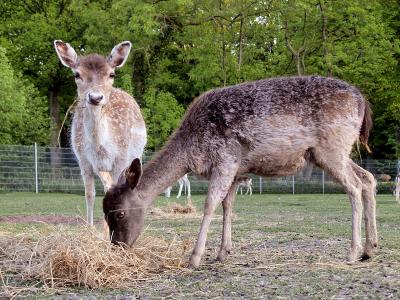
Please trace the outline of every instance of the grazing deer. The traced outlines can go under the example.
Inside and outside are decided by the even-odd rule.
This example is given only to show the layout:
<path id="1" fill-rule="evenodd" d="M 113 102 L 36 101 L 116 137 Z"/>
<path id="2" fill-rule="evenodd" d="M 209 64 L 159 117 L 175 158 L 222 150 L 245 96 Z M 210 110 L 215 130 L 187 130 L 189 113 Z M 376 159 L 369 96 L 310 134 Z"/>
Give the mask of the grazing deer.
<path id="1" fill-rule="evenodd" d="M 250 191 L 250 195 L 252 195 L 252 178 L 245 176 L 241 176 L 236 179 L 236 180 L 238 184 L 236 191 L 236 193 L 237 195 L 239 188 L 242 196 L 243 194 L 243 188 L 244 186 L 247 190 L 246 189 L 245 195 L 247 195 Z"/>
<path id="2" fill-rule="evenodd" d="M 190 106 L 181 125 L 171 137 L 163 149 L 147 164 L 142 172 L 140 160 L 135 158 L 117 184 L 107 192 L 103 200 L 103 210 L 110 229 L 111 242 L 130 246 L 135 242 L 143 228 L 145 212 L 159 193 L 189 171 L 210 179 L 200 231 L 190 260 L 191 266 L 198 267 L 205 248 L 207 233 L 216 207 L 222 202 L 223 212 L 223 226 L 222 241 L 217 259 L 223 261 L 231 249 L 231 223 L 232 207 L 237 183 L 235 179 L 239 174 L 252 173 L 262 176 L 284 176 L 297 173 L 308 160 L 327 171 L 343 186 L 349 197 L 352 208 L 352 240 L 348 260 L 352 262 L 369 258 L 377 248 L 377 237 L 374 194 L 375 184 L 373 175 L 356 164 L 349 157 L 353 144 L 359 139 L 368 150 L 367 142 L 372 122 L 369 104 L 357 89 L 337 79 L 313 76 L 303 77 L 278 78 L 245 83 L 213 90 L 202 94 Z M 363 207 L 365 220 L 366 238 L 364 248 L 361 239 L 361 226 Z"/>
<path id="3" fill-rule="evenodd" d="M 93 225 L 93 210 L 95 198 L 95 188 L 94 175 L 99 175 L 106 192 L 117 180 L 122 170 L 126 168 L 134 158 L 141 157 L 146 141 L 146 128 L 138 105 L 128 93 L 112 87 L 115 74 L 115 68 L 122 67 L 127 59 L 131 48 L 131 43 L 127 41 L 121 43 L 114 47 L 109 56 L 106 58 L 97 54 L 92 54 L 85 56 L 78 56 L 75 51 L 69 44 L 56 39 L 54 46 L 60 60 L 63 65 L 72 69 L 77 86 L 78 100 L 74 112 L 71 130 L 71 141 L 73 150 L 78 160 L 85 188 L 85 195 L 87 211 L 87 220 L 89 224 Z"/>
<path id="4" fill-rule="evenodd" d="M 185 195 L 187 192 L 187 198 L 189 198 L 191 197 L 191 193 L 190 182 L 186 173 L 184 176 L 179 179 L 177 181 L 179 185 L 179 190 L 176 198 L 179 199 L 181 195 L 183 188 L 184 188 Z M 172 186 L 170 186 L 166 188 L 164 192 L 165 196 L 165 197 L 170 198 L 170 194 L 172 189 Z"/>

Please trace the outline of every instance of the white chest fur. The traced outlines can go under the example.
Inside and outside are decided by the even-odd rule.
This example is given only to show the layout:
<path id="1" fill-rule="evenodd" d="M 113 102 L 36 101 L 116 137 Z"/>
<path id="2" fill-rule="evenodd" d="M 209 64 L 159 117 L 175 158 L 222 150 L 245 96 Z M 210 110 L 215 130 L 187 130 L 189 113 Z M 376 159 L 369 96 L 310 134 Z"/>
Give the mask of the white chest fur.
<path id="1" fill-rule="evenodd" d="M 102 171 L 111 171 L 114 163 L 117 150 L 109 118 L 105 115 L 101 113 L 101 110 L 94 110 L 96 111 L 91 111 L 84 115 L 83 121 L 83 139 L 85 142 L 83 154 L 85 156 L 86 160 L 90 162 L 95 172 Z"/>

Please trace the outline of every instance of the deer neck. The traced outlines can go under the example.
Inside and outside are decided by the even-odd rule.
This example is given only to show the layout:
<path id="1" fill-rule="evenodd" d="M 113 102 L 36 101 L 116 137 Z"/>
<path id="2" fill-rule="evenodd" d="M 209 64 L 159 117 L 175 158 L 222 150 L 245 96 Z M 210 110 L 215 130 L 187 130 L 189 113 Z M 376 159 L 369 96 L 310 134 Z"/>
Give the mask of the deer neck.
<path id="1" fill-rule="evenodd" d="M 177 144 L 170 143 L 160 151 L 144 168 L 142 176 L 137 186 L 137 190 L 146 206 L 147 207 L 152 203 L 154 199 L 168 187 L 173 185 L 176 181 L 188 172 L 187 161 L 185 153 Z"/>
<path id="2" fill-rule="evenodd" d="M 86 136 L 89 137 L 93 145 L 96 145 L 97 148 L 103 144 L 104 137 L 108 135 L 108 131 L 107 120 L 106 116 L 104 114 L 104 107 L 96 106 L 90 106 L 84 108 L 82 112 L 83 116 L 83 124 Z"/>

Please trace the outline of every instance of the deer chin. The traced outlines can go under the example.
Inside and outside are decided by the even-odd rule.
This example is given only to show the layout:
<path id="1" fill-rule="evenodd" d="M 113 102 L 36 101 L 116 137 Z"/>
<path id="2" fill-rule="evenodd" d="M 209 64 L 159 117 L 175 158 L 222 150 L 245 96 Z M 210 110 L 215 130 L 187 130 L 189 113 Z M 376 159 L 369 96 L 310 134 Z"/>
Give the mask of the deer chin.
<path id="1" fill-rule="evenodd" d="M 100 102 L 92 101 L 94 100 L 89 100 L 88 103 L 94 106 L 100 106 Z"/>
<path id="2" fill-rule="evenodd" d="M 140 230 L 139 232 L 135 232 L 133 235 L 129 236 L 127 233 L 120 235 L 114 234 L 116 235 L 111 236 L 111 242 L 112 244 L 121 246 L 125 248 L 129 248 L 132 247 L 140 235 Z"/>

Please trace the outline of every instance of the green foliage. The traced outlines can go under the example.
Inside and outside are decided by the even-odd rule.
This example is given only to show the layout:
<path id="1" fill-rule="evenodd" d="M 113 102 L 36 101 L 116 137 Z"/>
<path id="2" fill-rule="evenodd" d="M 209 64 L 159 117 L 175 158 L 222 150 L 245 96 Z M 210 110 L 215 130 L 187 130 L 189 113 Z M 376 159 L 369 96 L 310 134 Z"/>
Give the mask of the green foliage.
<path id="1" fill-rule="evenodd" d="M 14 72 L 7 58 L 5 49 L 0 46 L 0 97 L 1 101 L 0 110 L 0 122 L 1 126 L 0 137 L 0 144 L 31 144 L 35 142 L 42 144 L 48 143 L 48 128 L 47 108 L 43 104 L 45 100 L 40 96 L 35 87 L 26 80 Z"/>
<path id="2" fill-rule="evenodd" d="M 6 48 L 14 69 L 35 85 L 41 96 L 57 95 L 55 104 L 59 105 L 61 118 L 75 96 L 75 87 L 71 78 L 71 72 L 60 64 L 52 46 L 53 39 L 62 39 L 69 42 L 82 54 L 93 52 L 107 55 L 114 45 L 123 40 L 130 40 L 133 44 L 132 52 L 125 66 L 118 70 L 116 85 L 133 94 L 139 103 L 147 109 L 159 110 L 149 106 L 159 102 L 149 102 L 150 98 L 169 97 L 185 107 L 200 93 L 213 88 L 266 77 L 316 74 L 338 77 L 359 87 L 373 105 L 375 127 L 370 139 L 375 158 L 393 158 L 400 155 L 400 73 L 399 68 L 400 4 L 394 0 L 349 1 L 301 0 L 278 1 L 226 0 L 177 0 L 155 1 L 133 0 L 96 0 L 92 1 L 64 0 L 37 1 L 29 0 L 16 0 L 1 3 L 0 44 Z M 168 134 L 153 132 L 160 137 L 149 136 L 150 148 L 157 148 L 165 142 Z M 161 117 L 157 126 L 169 128 L 166 132 L 172 132 L 172 121 Z M 56 115 L 58 110 L 56 105 L 49 111 Z"/>
<path id="3" fill-rule="evenodd" d="M 166 92 L 157 92 L 155 88 L 150 88 L 144 96 L 144 106 L 142 110 L 148 130 L 148 137 L 147 148 L 154 149 L 158 149 L 161 147 L 172 132 L 179 124 L 184 111 L 183 107 L 177 102 L 173 94 Z"/>

